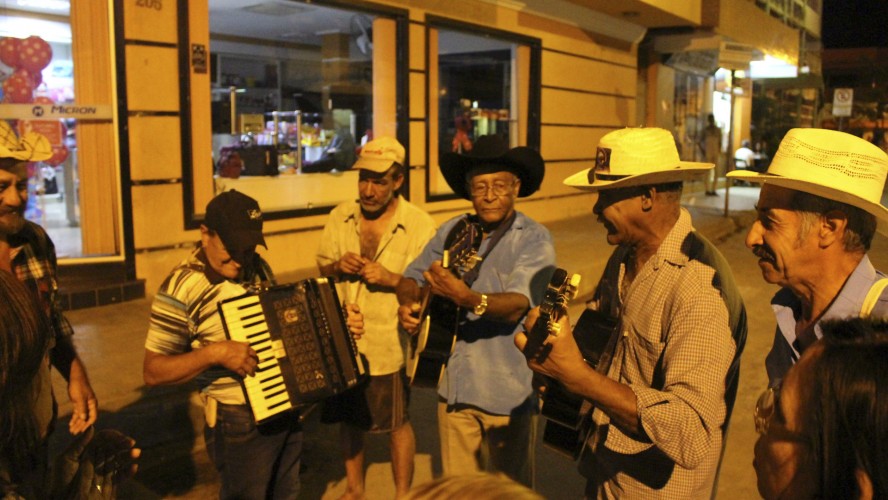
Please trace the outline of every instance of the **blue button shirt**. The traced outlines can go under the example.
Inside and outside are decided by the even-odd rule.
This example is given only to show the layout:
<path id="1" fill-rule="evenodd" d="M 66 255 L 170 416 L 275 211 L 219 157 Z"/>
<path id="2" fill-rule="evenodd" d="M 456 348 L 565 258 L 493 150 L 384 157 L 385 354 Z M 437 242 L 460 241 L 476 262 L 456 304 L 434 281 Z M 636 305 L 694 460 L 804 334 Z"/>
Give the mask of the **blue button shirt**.
<path id="1" fill-rule="evenodd" d="M 523 319 L 516 324 L 491 321 L 469 311 L 465 321 L 460 327 L 454 352 L 450 358 L 438 394 L 450 404 L 465 404 L 475 406 L 491 414 L 508 415 L 532 394 L 532 371 L 527 368 L 524 356 L 514 345 L 513 337 L 523 323 Z M 533 308 L 541 300 L 555 267 L 555 254 L 551 236 L 546 228 L 518 212 L 513 224 L 481 264 L 480 273 L 471 288 L 480 293 L 490 294 L 510 292 L 525 295 Z M 422 274 L 434 261 L 442 258 L 445 239 L 462 215 L 444 223 L 420 255 L 406 269 L 402 276 L 413 279 L 421 286 L 425 284 Z M 485 255 L 490 239 L 484 239 L 478 254 Z"/>
<path id="2" fill-rule="evenodd" d="M 787 288 L 782 288 L 773 298 L 771 304 L 777 321 L 777 325 L 773 346 L 766 358 L 765 364 L 769 378 L 769 385 L 774 386 L 783 378 L 791 366 L 797 362 L 801 354 L 798 349 L 796 333 L 797 318 L 801 310 L 801 301 Z M 865 297 L 875 283 L 886 275 L 875 269 L 868 257 L 864 255 L 858 265 L 846 281 L 839 293 L 814 326 L 814 332 L 818 339 L 823 336 L 821 322 L 859 316 Z M 888 289 L 885 289 L 872 312 L 873 317 L 885 317 L 888 313 Z"/>

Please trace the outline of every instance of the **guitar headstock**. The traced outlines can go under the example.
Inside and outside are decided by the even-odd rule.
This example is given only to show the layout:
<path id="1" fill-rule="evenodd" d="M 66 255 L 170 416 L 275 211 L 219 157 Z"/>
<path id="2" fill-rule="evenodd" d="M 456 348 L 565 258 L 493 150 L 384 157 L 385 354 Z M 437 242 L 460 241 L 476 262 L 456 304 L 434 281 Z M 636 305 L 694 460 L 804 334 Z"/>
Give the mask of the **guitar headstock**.
<path id="1" fill-rule="evenodd" d="M 524 350 L 525 356 L 529 359 L 535 359 L 541 363 L 549 352 L 545 347 L 545 342 L 549 335 L 557 336 L 560 330 L 559 319 L 566 311 L 568 302 L 576 297 L 581 279 L 579 274 L 570 274 L 562 268 L 557 268 L 549 282 L 543 299 L 539 307 L 539 316 L 531 331 L 527 333 L 528 340 Z"/>
<path id="2" fill-rule="evenodd" d="M 479 224 L 470 221 L 466 218 L 462 218 L 457 224 L 451 232 L 447 239 L 445 253 L 446 257 L 442 263 L 445 268 L 449 268 L 454 270 L 458 276 L 461 276 L 476 266 L 482 259 L 478 256 L 478 252 L 482 238 L 482 232 Z"/>

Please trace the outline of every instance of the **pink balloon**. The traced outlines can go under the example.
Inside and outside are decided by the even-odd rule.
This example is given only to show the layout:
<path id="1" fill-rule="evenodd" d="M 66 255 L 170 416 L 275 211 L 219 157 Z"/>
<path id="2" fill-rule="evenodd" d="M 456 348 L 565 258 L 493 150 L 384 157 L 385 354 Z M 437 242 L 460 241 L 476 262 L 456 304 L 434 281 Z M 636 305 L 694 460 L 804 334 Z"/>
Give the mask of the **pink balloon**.
<path id="1" fill-rule="evenodd" d="M 0 62 L 12 68 L 18 67 L 19 61 L 19 48 L 21 40 L 13 37 L 4 37 L 0 39 Z"/>
<path id="2" fill-rule="evenodd" d="M 59 165 L 66 160 L 69 154 L 68 148 L 64 144 L 59 146 L 54 146 L 52 150 L 53 150 L 53 155 L 48 159 L 43 162 L 53 166 Z"/>
<path id="3" fill-rule="evenodd" d="M 7 102 L 16 103 L 31 103 L 33 100 L 33 82 L 29 74 L 25 72 L 16 71 L 13 75 L 8 78 L 3 84 L 3 89 Z"/>
<path id="4" fill-rule="evenodd" d="M 45 68 L 49 64 L 52 59 L 52 50 L 50 45 L 44 40 L 37 36 L 31 36 L 21 41 L 19 45 L 19 67 L 26 69 L 32 72 L 38 72 Z"/>

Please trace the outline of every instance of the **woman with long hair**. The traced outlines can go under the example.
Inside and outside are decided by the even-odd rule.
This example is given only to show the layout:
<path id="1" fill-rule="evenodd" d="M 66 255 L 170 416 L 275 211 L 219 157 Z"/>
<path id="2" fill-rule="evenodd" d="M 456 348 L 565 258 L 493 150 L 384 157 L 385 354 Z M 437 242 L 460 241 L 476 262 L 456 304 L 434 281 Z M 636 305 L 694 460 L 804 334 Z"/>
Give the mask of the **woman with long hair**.
<path id="1" fill-rule="evenodd" d="M 118 483 L 136 472 L 135 461 L 140 453 L 132 439 L 114 430 L 95 431 L 92 427 L 79 436 L 55 461 L 51 470 L 48 465 L 47 441 L 55 416 L 49 369 L 49 327 L 35 297 L 9 272 L 0 270 L 0 498 L 28 499 L 59 498 L 115 498 Z"/>
<path id="2" fill-rule="evenodd" d="M 6 271 L 0 271 L 0 484 L 8 483 L 19 484 L 27 481 L 27 476 L 40 475 L 41 470 L 45 473 L 46 449 L 43 443 L 49 432 L 54 415 L 49 382 L 49 364 L 48 355 L 49 327 L 33 296 L 16 278 Z"/>
<path id="3" fill-rule="evenodd" d="M 823 324 L 824 338 L 806 352 L 777 387 L 769 389 L 760 398 L 755 411 L 756 426 L 761 436 L 755 446 L 755 465 L 760 493 L 766 498 L 888 498 L 888 408 L 888 322 L 851 319 Z"/>

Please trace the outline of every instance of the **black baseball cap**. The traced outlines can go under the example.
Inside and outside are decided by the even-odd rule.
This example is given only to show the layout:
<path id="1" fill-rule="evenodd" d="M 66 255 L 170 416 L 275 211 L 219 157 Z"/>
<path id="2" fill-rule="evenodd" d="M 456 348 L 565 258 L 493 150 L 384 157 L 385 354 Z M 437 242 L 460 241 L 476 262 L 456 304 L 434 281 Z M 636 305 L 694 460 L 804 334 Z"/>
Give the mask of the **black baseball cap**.
<path id="1" fill-rule="evenodd" d="M 204 225 L 218 234 L 227 251 L 235 261 L 244 264 L 248 257 L 254 253 L 257 244 L 267 248 L 262 232 L 263 223 L 262 214 L 257 201 L 250 197 L 235 190 L 230 190 L 222 193 L 213 198 L 207 205 Z"/>

